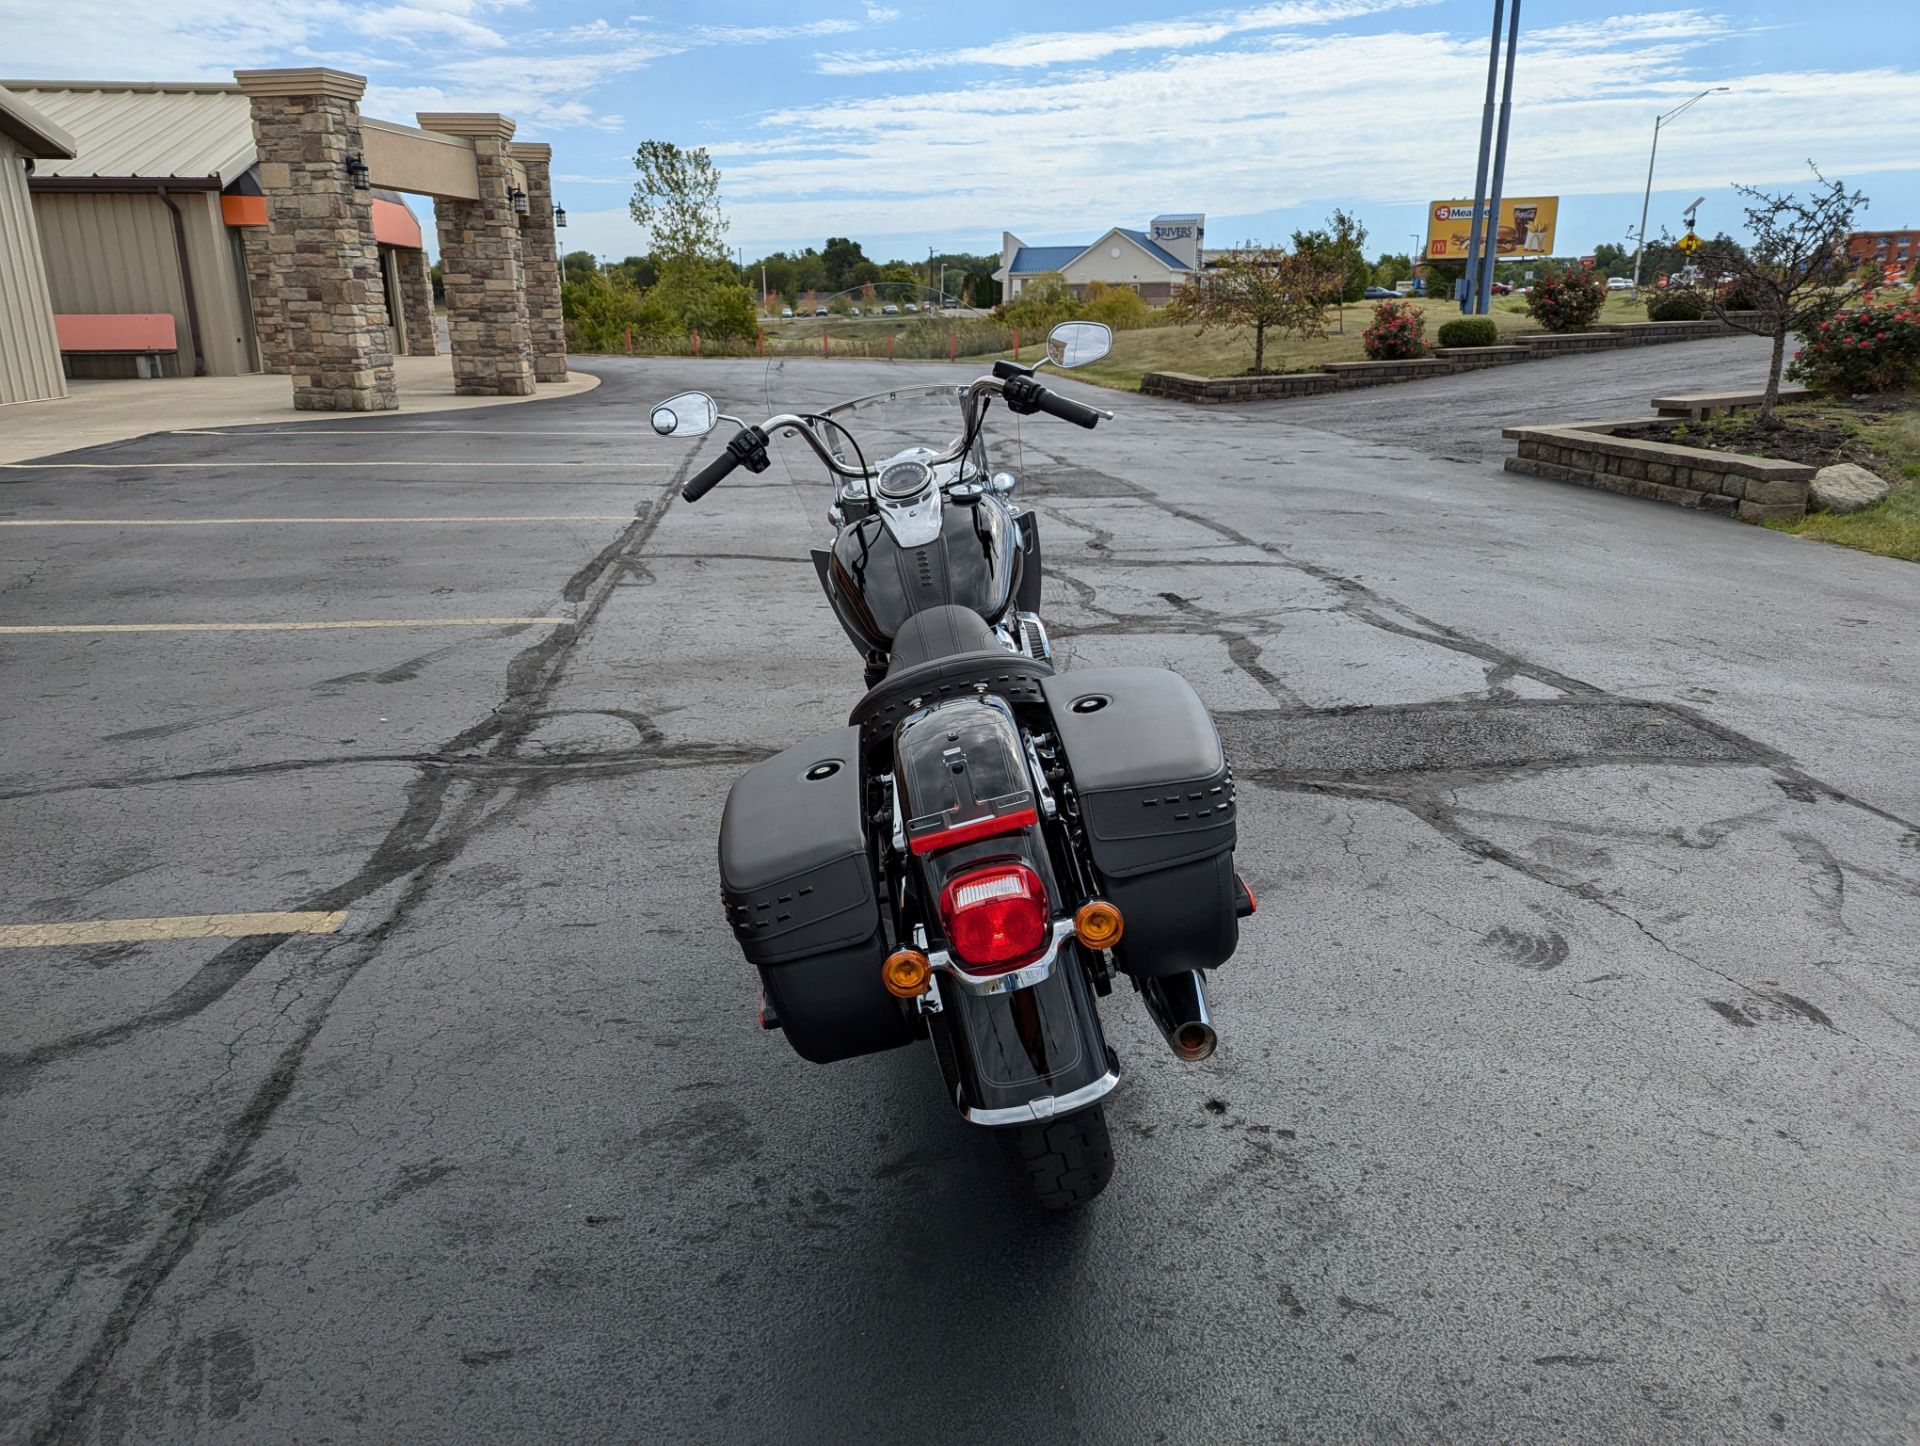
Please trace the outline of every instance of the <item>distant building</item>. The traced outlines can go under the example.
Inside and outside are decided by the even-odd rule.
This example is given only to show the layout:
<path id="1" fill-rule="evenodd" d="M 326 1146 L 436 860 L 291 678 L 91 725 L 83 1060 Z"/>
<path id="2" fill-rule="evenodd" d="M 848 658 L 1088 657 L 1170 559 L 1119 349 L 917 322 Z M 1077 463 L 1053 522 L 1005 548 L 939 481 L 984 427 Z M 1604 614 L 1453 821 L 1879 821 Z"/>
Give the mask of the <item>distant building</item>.
<path id="1" fill-rule="evenodd" d="M 1902 228 L 1895 230 L 1853 232 L 1848 238 L 1846 250 L 1849 261 L 1856 265 L 1872 260 L 1884 268 L 1897 267 L 1904 273 L 1920 260 L 1920 230 Z"/>
<path id="2" fill-rule="evenodd" d="M 1205 216 L 1194 214 L 1156 216 L 1145 231 L 1114 227 L 1091 243 L 1053 246 L 1028 246 L 1010 232 L 1003 232 L 1002 261 L 993 278 L 1001 284 L 1003 298 L 1011 302 L 1019 296 L 1026 282 L 1039 274 L 1058 273 L 1077 297 L 1094 281 L 1134 289 L 1148 302 L 1164 302 L 1200 268 Z"/>

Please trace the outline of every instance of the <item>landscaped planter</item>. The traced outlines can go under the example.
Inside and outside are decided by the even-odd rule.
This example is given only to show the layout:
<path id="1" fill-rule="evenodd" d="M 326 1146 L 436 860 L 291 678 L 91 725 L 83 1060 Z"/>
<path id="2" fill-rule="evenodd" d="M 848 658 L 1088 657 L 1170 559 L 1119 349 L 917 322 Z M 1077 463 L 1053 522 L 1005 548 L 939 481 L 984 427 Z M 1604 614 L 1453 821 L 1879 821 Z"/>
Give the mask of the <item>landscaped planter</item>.
<path id="1" fill-rule="evenodd" d="M 1644 419 L 1502 429 L 1502 437 L 1518 443 L 1518 454 L 1504 462 L 1509 472 L 1577 483 L 1700 510 L 1730 514 L 1751 522 L 1800 519 L 1806 515 L 1809 488 L 1816 469 L 1804 464 L 1613 435 L 1614 429 L 1646 427 Z"/>
<path id="2" fill-rule="evenodd" d="M 1339 379 L 1324 372 L 1311 372 L 1279 375 L 1212 378 L 1173 372 L 1156 372 L 1144 376 L 1140 388 L 1141 394 L 1204 404 L 1269 400 L 1325 393 L 1339 389 Z"/>
<path id="3" fill-rule="evenodd" d="M 1322 371 L 1259 377 L 1206 378 L 1184 373 L 1160 372 L 1146 374 L 1139 387 L 1142 394 L 1198 403 L 1218 403 L 1281 399 L 1353 388 L 1417 380 L 1517 362 L 1642 345 L 1702 339 L 1731 334 L 1734 328 L 1717 319 L 1686 322 L 1612 323 L 1585 333 L 1520 333 L 1509 343 L 1488 347 L 1439 347 L 1429 357 L 1405 361 L 1329 363 Z"/>

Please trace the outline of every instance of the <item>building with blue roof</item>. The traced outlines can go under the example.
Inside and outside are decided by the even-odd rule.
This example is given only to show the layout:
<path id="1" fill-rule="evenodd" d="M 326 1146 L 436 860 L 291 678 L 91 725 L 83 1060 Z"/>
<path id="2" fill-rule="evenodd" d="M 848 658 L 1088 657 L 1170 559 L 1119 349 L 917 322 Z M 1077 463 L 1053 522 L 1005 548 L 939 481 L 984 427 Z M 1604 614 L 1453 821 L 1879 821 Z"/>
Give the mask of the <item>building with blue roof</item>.
<path id="1" fill-rule="evenodd" d="M 1017 299 L 1027 281 L 1044 274 L 1060 274 L 1077 297 L 1094 281 L 1136 290 L 1147 302 L 1164 302 L 1202 266 L 1203 214 L 1158 215 L 1142 230 L 1114 227 L 1089 244 L 1029 246 L 1009 232 L 1003 232 L 1001 267 L 994 273 L 1006 300 Z"/>

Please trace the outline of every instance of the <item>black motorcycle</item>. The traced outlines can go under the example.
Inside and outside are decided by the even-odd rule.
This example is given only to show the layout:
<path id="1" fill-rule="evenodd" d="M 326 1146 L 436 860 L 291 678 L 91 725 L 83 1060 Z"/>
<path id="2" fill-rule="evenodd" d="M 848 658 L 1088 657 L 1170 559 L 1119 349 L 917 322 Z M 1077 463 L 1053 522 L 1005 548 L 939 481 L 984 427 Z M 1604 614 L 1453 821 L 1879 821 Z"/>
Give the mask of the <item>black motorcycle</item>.
<path id="1" fill-rule="evenodd" d="M 736 469 L 765 472 L 776 437 L 805 442 L 835 480 L 832 547 L 812 552 L 821 584 L 845 632 L 867 661 L 866 689 L 843 726 L 798 744 L 748 771 L 731 788 L 720 829 L 719 865 L 726 918 L 763 982 L 762 1025 L 820 1064 L 928 1039 L 962 1119 L 1001 1130 L 1045 1208 L 1067 1209 L 1099 1194 L 1114 1166 L 1102 1102 L 1122 1078 L 1095 1006 L 1124 974 L 1179 1059 L 1205 1060 L 1217 1046 L 1202 979 L 1230 957 L 1255 900 L 1233 869 L 1237 809 L 1231 771 L 1209 713 L 1183 677 L 1154 667 L 1055 672 L 1041 616 L 1041 545 L 1036 516 L 1013 502 L 1014 476 L 989 470 L 983 422 L 995 398 L 1017 417 L 1041 412 L 1090 429 L 1113 415 L 1046 389 L 1030 368 L 1004 361 L 972 384 L 909 387 L 747 426 L 700 392 L 673 397 L 651 414 L 660 435 L 701 436 L 723 420 L 739 427 L 723 452 L 683 486 L 692 503 Z M 1106 354 L 1112 337 L 1104 325 L 1065 323 L 1049 336 L 1045 364 L 1070 368 Z M 958 432 L 942 447 L 921 441 L 927 407 L 939 407 Z"/>

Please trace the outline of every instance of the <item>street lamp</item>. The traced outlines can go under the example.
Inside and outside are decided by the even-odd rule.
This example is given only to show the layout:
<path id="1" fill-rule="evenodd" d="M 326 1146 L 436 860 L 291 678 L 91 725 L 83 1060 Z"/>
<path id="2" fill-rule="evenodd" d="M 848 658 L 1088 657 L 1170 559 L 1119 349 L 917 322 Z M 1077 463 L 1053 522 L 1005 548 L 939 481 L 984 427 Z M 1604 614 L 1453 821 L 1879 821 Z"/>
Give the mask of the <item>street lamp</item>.
<path id="1" fill-rule="evenodd" d="M 1633 289 L 1637 295 L 1646 236 L 1651 187 L 1660 130 L 1663 125 L 1711 94 L 1731 91 L 1730 86 L 1717 86 L 1703 91 L 1675 108 L 1656 117 L 1652 148 L 1650 152 L 1649 167 L 1643 202 L 1643 210 L 1637 242 L 1634 264 Z"/>

